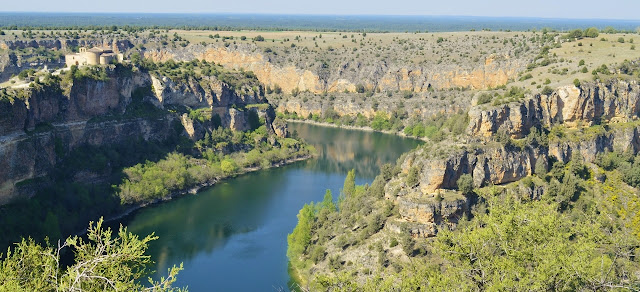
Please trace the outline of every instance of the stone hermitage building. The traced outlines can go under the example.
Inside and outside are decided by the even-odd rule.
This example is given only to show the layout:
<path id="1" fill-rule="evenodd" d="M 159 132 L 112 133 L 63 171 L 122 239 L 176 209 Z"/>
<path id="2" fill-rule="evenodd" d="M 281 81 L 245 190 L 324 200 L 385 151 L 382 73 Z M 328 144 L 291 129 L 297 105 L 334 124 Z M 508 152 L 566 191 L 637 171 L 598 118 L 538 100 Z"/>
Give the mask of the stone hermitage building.
<path id="1" fill-rule="evenodd" d="M 106 65 L 115 62 L 123 62 L 123 54 L 113 52 L 113 49 L 96 47 L 89 49 L 82 47 L 79 49 L 79 53 L 70 54 L 65 56 L 65 62 L 67 67 L 75 66 L 98 65 Z"/>

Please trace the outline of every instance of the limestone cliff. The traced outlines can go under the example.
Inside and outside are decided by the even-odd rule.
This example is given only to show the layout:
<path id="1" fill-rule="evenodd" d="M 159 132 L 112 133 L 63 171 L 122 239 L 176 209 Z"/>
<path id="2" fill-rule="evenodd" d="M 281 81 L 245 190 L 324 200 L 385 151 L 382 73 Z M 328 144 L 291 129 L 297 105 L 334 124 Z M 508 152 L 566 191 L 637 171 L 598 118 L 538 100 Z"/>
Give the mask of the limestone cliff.
<path id="1" fill-rule="evenodd" d="M 126 143 L 140 139 L 147 141 L 162 141 L 182 135 L 187 135 L 194 140 L 204 137 L 203 127 L 215 125 L 195 121 L 180 112 L 161 110 L 166 106 L 200 109 L 218 114 L 220 126 L 241 130 L 249 129 L 252 112 L 266 121 L 268 130 L 272 132 L 271 123 L 275 114 L 260 93 L 244 91 L 240 94 L 215 78 L 208 78 L 199 82 L 188 80 L 184 83 L 117 66 L 107 67 L 107 80 L 97 80 L 86 77 L 73 80 L 68 89 L 56 84 L 26 88 L 20 98 L 16 97 L 12 102 L 6 99 L 0 100 L 0 204 L 4 204 L 17 197 L 32 195 L 33 189 L 25 190 L 20 187 L 22 182 L 46 175 L 72 151 L 80 146 L 87 145 L 97 146 Z M 133 104 L 140 104 L 144 99 L 158 106 L 156 110 L 147 109 L 142 112 L 128 110 Z M 260 104 L 254 107 L 246 107 L 253 104 Z"/>
<path id="2" fill-rule="evenodd" d="M 385 227 L 396 233 L 409 232 L 412 237 L 421 237 L 423 238 L 435 236 L 441 226 L 453 227 L 466 215 L 470 212 L 471 202 L 467 197 L 448 194 L 452 197 L 445 200 L 441 200 L 433 198 L 421 198 L 404 196 L 396 198 L 400 217 L 394 220 L 388 220 Z"/>
<path id="3" fill-rule="evenodd" d="M 537 162 L 542 161 L 541 167 L 548 168 L 549 158 L 567 163 L 576 153 L 587 162 L 594 162 L 600 153 L 617 150 L 638 153 L 640 149 L 640 127 L 636 122 L 616 124 L 637 119 L 640 109 L 640 88 L 637 83 L 618 80 L 586 83 L 578 88 L 574 86 L 561 87 L 549 95 L 538 95 L 522 101 L 485 109 L 481 106 L 474 106 L 469 113 L 470 121 L 467 131 L 471 138 L 472 144 L 455 146 L 438 144 L 420 148 L 406 155 L 400 164 L 401 173 L 385 185 L 385 197 L 397 203 L 403 221 L 408 222 L 413 235 L 426 237 L 435 235 L 439 225 L 455 222 L 462 212 L 468 211 L 468 198 L 455 198 L 453 205 L 443 205 L 436 199 L 456 188 L 458 179 L 464 174 L 471 174 L 475 186 L 499 185 L 517 181 L 536 172 Z M 533 127 L 562 127 L 563 131 L 548 136 L 548 142 L 540 140 L 527 140 L 519 146 L 509 143 L 504 145 L 495 141 L 495 135 L 502 131 L 514 138 L 522 138 L 529 134 Z M 406 181 L 410 171 L 418 171 L 417 183 Z M 441 215 L 443 210 L 455 215 L 451 218 Z M 456 195 L 444 195 L 445 200 Z"/>
<path id="4" fill-rule="evenodd" d="M 361 85 L 372 91 L 398 91 L 426 92 L 432 89 L 464 88 L 483 89 L 506 84 L 509 79 L 514 79 L 526 65 L 526 60 L 513 59 L 507 55 L 490 55 L 485 58 L 484 62 L 476 65 L 441 65 L 389 64 L 385 62 L 370 62 L 370 60 L 356 60 L 335 65 L 334 70 L 327 70 L 327 65 L 309 68 L 301 68 L 291 63 L 274 63 L 270 56 L 258 51 L 254 45 L 235 45 L 227 47 L 193 45 L 180 49 L 160 49 L 145 51 L 144 56 L 155 61 L 165 61 L 172 59 L 179 61 L 198 59 L 223 65 L 228 68 L 241 69 L 253 71 L 262 83 L 272 87 L 279 86 L 286 94 L 296 89 L 313 93 L 355 91 L 357 86 Z"/>
<path id="5" fill-rule="evenodd" d="M 640 112 L 640 88 L 637 83 L 615 80 L 604 83 L 598 82 L 585 84 L 578 88 L 571 86 L 559 88 L 550 96 L 538 95 L 519 103 L 512 103 L 489 109 L 476 106 L 469 113 L 470 121 L 467 131 L 469 135 L 482 138 L 486 141 L 476 146 L 464 146 L 459 150 L 452 150 L 450 146 L 446 151 L 422 148 L 408 155 L 401 165 L 404 173 L 408 172 L 409 168 L 416 166 L 420 168 L 419 192 L 423 194 L 431 194 L 439 189 L 456 189 L 456 180 L 463 174 L 471 174 L 476 185 L 501 184 L 516 181 L 534 172 L 536 162 L 539 158 L 546 162 L 548 156 L 553 157 L 558 161 L 567 162 L 574 153 L 579 153 L 587 162 L 594 162 L 597 154 L 616 149 L 636 153 L 640 150 L 639 127 L 634 123 L 617 126 L 615 122 L 635 120 Z M 576 130 L 565 134 L 561 137 L 551 136 L 547 145 L 526 145 L 521 148 L 512 145 L 504 146 L 491 140 L 500 131 L 504 131 L 513 138 L 521 138 L 527 135 L 533 127 L 541 127 L 549 128 L 560 125 L 568 129 L 584 127 L 602 123 L 606 126 L 592 127 L 586 131 Z"/>
<path id="6" fill-rule="evenodd" d="M 638 118 L 640 111 L 640 86 L 634 81 L 626 81 L 614 79 L 606 82 L 591 82 L 582 84 L 579 88 L 572 85 L 559 88 L 549 95 L 536 95 L 521 103 L 512 103 L 484 110 L 481 105 L 473 108 L 469 112 L 471 122 L 467 130 L 470 135 L 488 137 L 494 135 L 501 129 L 514 138 L 520 138 L 527 135 L 532 126 L 540 126 L 549 127 L 562 124 L 570 128 L 605 123 L 627 122 Z"/>
<path id="7" fill-rule="evenodd" d="M 409 186 L 403 181 L 404 177 L 395 178 L 387 185 L 388 197 L 393 198 L 408 193 L 415 193 L 425 196 L 434 197 L 439 189 L 457 189 L 457 180 L 464 174 L 473 174 L 474 184 L 478 187 L 493 184 L 503 184 L 515 181 L 533 173 L 536 162 L 540 159 L 547 161 L 547 152 L 543 148 L 528 146 L 523 149 L 515 147 L 487 146 L 482 148 L 453 150 L 441 156 L 433 156 L 428 152 L 432 150 L 423 147 L 408 154 L 401 164 L 402 173 L 408 173 L 411 168 L 417 168 L 419 175 L 418 183 L 414 186 Z"/>

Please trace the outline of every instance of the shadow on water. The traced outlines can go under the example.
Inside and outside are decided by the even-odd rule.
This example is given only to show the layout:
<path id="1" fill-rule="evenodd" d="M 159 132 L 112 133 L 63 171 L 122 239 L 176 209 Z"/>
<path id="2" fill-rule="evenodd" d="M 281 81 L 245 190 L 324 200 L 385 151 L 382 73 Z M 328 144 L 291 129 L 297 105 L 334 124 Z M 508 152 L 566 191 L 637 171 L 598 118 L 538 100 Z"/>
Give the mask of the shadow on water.
<path id="1" fill-rule="evenodd" d="M 142 209 L 121 221 L 130 231 L 143 236 L 154 232 L 160 238 L 150 244 L 149 253 L 156 262 L 155 269 L 159 275 L 166 275 L 166 270 L 173 265 L 183 262 L 185 268 L 179 275 L 177 285 L 189 287 L 190 291 L 245 291 L 286 290 L 291 283 L 286 255 L 286 236 L 297 223 L 296 214 L 305 203 L 322 200 L 326 189 L 331 189 L 335 199 L 341 189 L 347 170 L 356 169 L 359 184 L 370 183 L 378 172 L 379 167 L 385 163 L 393 163 L 403 153 L 417 146 L 421 142 L 384 134 L 324 127 L 305 124 L 290 124 L 290 131 L 296 130 L 298 135 L 317 148 L 319 154 L 317 158 L 292 164 L 281 168 L 259 171 L 228 180 L 192 196 L 187 196 L 168 202 Z"/>

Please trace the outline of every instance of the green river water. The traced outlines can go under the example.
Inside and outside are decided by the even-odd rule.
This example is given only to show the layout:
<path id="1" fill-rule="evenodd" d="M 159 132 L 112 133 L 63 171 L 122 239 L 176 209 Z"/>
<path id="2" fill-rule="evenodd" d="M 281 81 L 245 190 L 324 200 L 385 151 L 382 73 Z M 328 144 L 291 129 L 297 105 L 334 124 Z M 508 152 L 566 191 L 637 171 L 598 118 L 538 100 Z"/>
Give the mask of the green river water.
<path id="1" fill-rule="evenodd" d="M 299 123 L 290 123 L 289 128 L 318 149 L 318 157 L 282 167 L 246 174 L 222 182 L 195 195 L 189 195 L 164 203 L 142 209 L 120 220 L 130 231 L 143 236 L 153 232 L 160 238 L 150 244 L 149 253 L 156 262 L 155 269 L 159 275 L 166 275 L 167 269 L 175 264 L 184 263 L 184 269 L 178 276 L 177 286 L 188 286 L 190 291 L 287 291 L 292 283 L 288 269 L 288 261 L 286 256 L 287 242 L 286 238 L 297 223 L 296 215 L 305 203 L 322 200 L 326 189 L 331 189 L 336 199 L 349 169 L 356 169 L 357 184 L 370 183 L 377 174 L 380 166 L 385 163 L 394 163 L 401 154 L 419 145 L 419 141 L 380 133 L 325 127 Z"/>

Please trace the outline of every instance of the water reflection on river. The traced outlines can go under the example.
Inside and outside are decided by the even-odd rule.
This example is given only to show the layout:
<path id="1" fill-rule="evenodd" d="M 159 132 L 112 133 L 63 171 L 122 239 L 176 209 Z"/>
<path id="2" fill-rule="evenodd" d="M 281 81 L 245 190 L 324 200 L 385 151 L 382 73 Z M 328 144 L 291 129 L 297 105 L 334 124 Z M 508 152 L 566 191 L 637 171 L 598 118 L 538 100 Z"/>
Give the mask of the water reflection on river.
<path id="1" fill-rule="evenodd" d="M 382 164 L 394 162 L 403 153 L 418 145 L 418 141 L 377 133 L 322 127 L 292 122 L 289 129 L 316 147 L 319 154 L 317 158 L 276 169 L 271 169 L 248 174 L 223 182 L 194 196 L 188 196 L 144 209 L 122 220 L 129 230 L 142 236 L 154 232 L 160 238 L 151 243 L 149 251 L 156 263 L 155 269 L 163 276 L 170 266 L 184 262 L 185 270 L 179 274 L 178 285 L 189 286 L 190 291 L 272 291 L 286 288 L 290 279 L 287 271 L 286 236 L 296 224 L 296 214 L 305 203 L 321 200 L 326 189 L 330 189 L 337 195 L 348 170 L 356 169 L 359 184 L 371 182 Z"/>

